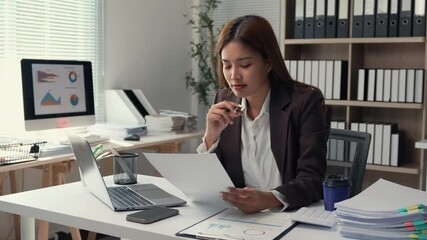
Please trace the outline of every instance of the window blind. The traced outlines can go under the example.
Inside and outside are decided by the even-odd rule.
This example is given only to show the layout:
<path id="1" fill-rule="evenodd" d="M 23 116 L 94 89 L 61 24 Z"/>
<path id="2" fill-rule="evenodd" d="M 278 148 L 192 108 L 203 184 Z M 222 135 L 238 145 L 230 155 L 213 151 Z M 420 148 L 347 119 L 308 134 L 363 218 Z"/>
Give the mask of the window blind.
<path id="1" fill-rule="evenodd" d="M 0 69 L 9 71 L 8 76 L 12 76 L 12 81 L 21 81 L 19 72 L 20 68 L 18 60 L 22 58 L 47 59 L 70 60 L 83 60 L 92 62 L 96 107 L 97 121 L 103 121 L 104 117 L 104 109 L 102 75 L 103 69 L 102 44 L 102 0 L 97 0 L 0 0 Z"/>

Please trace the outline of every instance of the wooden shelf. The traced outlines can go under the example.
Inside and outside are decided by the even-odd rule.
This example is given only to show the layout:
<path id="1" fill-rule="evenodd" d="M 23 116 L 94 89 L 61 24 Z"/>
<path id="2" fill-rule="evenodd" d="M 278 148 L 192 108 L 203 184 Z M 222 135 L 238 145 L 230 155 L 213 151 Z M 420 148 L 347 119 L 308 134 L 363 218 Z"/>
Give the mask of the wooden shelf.
<path id="1" fill-rule="evenodd" d="M 408 167 L 402 166 L 395 167 L 389 166 L 385 166 L 377 165 L 367 164 L 366 169 L 368 170 L 372 170 L 385 172 L 394 173 L 412 174 L 416 175 L 420 174 L 419 166 Z"/>
<path id="2" fill-rule="evenodd" d="M 346 106 L 361 107 L 382 108 L 387 108 L 414 109 L 418 109 L 422 110 L 423 108 L 423 104 L 419 103 L 399 103 L 379 102 L 358 101 L 350 100 L 325 100 L 326 105 L 337 106 Z"/>
<path id="3" fill-rule="evenodd" d="M 285 45 L 304 45 L 327 44 L 367 44 L 390 43 L 425 43 L 426 39 L 425 37 L 398 37 L 396 38 L 338 38 L 332 39 L 334 38 L 314 39 L 285 39 Z"/>
<path id="4" fill-rule="evenodd" d="M 366 167 L 367 170 L 379 171 L 386 172 L 395 173 L 412 174 L 416 175 L 420 173 L 418 166 L 414 164 L 410 164 L 402 166 L 395 167 L 393 166 L 387 166 L 377 165 L 367 164 Z M 351 167 L 351 162 L 330 161 L 328 159 L 328 165 L 332 166 L 343 167 Z"/>

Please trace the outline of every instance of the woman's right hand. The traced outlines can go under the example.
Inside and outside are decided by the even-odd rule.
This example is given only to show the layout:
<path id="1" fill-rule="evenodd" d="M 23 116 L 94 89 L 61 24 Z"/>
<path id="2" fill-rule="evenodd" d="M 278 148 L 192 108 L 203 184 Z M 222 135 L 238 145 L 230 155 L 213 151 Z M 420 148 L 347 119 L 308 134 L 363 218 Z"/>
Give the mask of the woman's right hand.
<path id="1" fill-rule="evenodd" d="M 234 110 L 240 105 L 238 103 L 229 101 L 223 101 L 216 104 L 212 105 L 207 114 L 207 118 L 206 119 L 207 123 L 207 127 L 204 138 L 205 138 L 205 143 L 208 150 L 215 142 L 216 142 L 220 135 L 222 131 L 226 128 L 228 124 L 233 124 L 233 120 L 237 117 L 242 115 L 242 112 Z"/>

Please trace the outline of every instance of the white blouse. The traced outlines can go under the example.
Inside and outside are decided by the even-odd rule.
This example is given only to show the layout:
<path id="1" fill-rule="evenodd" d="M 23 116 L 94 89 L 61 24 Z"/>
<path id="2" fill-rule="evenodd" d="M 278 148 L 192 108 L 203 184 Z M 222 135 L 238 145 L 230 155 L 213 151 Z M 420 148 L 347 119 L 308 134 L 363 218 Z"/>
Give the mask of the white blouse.
<path id="1" fill-rule="evenodd" d="M 263 104 L 260 114 L 253 120 L 247 115 L 247 103 L 245 98 L 242 99 L 243 112 L 242 119 L 242 130 L 241 139 L 242 153 L 241 151 L 243 173 L 246 186 L 264 191 L 271 191 L 278 200 L 282 202 L 284 206 L 283 210 L 287 207 L 286 198 L 280 193 L 273 189 L 282 184 L 282 177 L 279 171 L 271 149 L 270 126 L 269 116 L 270 96 L 270 92 L 269 92 Z M 207 149 L 203 138 L 203 142 L 197 149 L 197 153 L 212 153 L 218 145 L 218 141 L 209 149 Z"/>

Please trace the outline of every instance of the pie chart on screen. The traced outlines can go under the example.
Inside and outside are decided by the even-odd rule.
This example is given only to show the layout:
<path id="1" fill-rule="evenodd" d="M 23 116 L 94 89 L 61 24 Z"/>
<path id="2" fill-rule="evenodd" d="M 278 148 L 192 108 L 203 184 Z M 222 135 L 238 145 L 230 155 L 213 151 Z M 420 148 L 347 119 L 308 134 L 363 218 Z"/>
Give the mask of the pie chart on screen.
<path id="1" fill-rule="evenodd" d="M 78 105 L 79 101 L 79 99 L 77 95 L 74 94 L 70 96 L 70 101 L 71 105 L 75 106 Z"/>
<path id="2" fill-rule="evenodd" d="M 77 80 L 77 75 L 74 71 L 70 71 L 68 77 L 69 77 L 69 81 L 72 83 L 75 83 Z"/>

